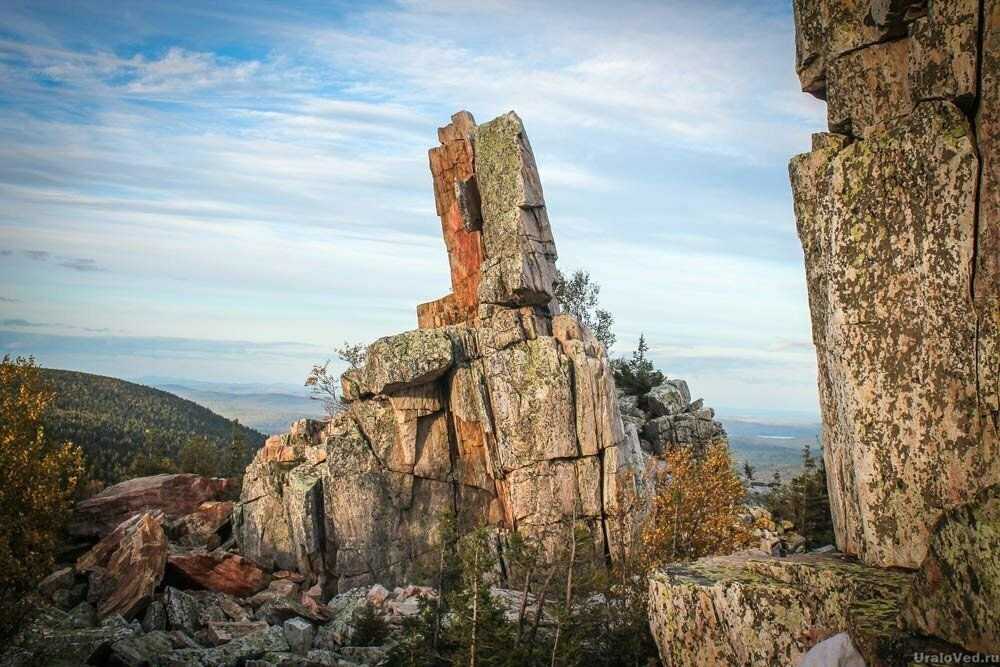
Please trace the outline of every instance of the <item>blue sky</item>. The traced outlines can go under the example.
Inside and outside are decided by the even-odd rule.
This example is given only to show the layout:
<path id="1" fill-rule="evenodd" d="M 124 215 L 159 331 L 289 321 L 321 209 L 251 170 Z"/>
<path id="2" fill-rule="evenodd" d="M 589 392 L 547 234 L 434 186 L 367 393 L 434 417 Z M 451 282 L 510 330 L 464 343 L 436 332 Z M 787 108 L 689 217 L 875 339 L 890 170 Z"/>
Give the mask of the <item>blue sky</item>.
<path id="1" fill-rule="evenodd" d="M 589 3 L 423 0 L 382 3 L 277 3 L 7 2 L 0 14 L 0 350 L 35 354 L 43 364 L 128 377 L 162 375 L 223 382 L 297 382 L 343 340 L 364 341 L 415 327 L 415 304 L 445 295 L 450 283 L 425 153 L 452 112 L 465 108 L 482 122 L 512 108 L 522 116 L 535 149 L 563 271 L 584 266 L 603 287 L 602 302 L 617 317 L 618 353 L 627 353 L 644 331 L 659 365 L 671 376 L 685 377 L 712 405 L 816 411 L 815 370 L 800 249 L 795 233 L 786 164 L 824 124 L 824 105 L 797 91 L 790 2 L 702 1 Z"/>

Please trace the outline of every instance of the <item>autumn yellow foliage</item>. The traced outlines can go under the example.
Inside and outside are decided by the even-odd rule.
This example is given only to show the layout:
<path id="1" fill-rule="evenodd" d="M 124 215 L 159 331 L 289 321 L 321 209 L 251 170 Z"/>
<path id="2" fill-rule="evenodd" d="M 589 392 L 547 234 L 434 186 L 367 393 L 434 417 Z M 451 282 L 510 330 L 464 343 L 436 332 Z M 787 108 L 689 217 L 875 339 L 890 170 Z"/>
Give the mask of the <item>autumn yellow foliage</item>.
<path id="1" fill-rule="evenodd" d="M 5 356 L 0 364 L 0 637 L 8 634 L 24 614 L 25 596 L 51 569 L 62 529 L 71 509 L 75 491 L 83 475 L 83 457 L 80 449 L 68 443 L 52 443 L 46 440 L 41 420 L 55 397 L 53 390 L 44 384 L 34 360 Z"/>
<path id="2" fill-rule="evenodd" d="M 656 477 L 656 493 L 643 535 L 646 556 L 653 566 L 671 562 L 697 559 L 705 556 L 726 554 L 748 546 L 751 540 L 750 532 L 741 520 L 741 510 L 745 493 L 743 484 L 735 471 L 725 442 L 717 442 L 709 447 L 703 457 L 696 456 L 690 448 L 678 448 L 666 454 L 664 464 Z"/>

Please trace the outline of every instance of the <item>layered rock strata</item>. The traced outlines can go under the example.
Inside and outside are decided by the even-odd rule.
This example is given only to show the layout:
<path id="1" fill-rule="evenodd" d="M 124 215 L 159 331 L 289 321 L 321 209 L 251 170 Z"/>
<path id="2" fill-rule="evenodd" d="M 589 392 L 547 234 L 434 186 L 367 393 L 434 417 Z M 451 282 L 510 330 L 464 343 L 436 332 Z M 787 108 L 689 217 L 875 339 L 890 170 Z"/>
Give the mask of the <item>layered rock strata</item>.
<path id="1" fill-rule="evenodd" d="M 552 291 L 556 254 L 536 165 L 521 120 L 512 112 L 477 127 L 469 113 L 460 111 L 439 133 L 441 145 L 429 153 L 435 196 L 451 270 L 453 293 L 417 308 L 420 329 L 380 339 L 370 346 L 365 364 L 342 376 L 345 410 L 329 423 L 306 421 L 296 424 L 290 433 L 270 439 L 246 471 L 236 530 L 242 554 L 268 568 L 297 570 L 329 592 L 375 582 L 390 584 L 425 577 L 437 563 L 440 514 L 454 515 L 460 528 L 484 524 L 546 540 L 565 533 L 563 524 L 573 519 L 590 530 L 596 557 L 612 558 L 629 544 L 633 514 L 642 500 L 642 453 L 634 430 L 628 438 L 622 424 L 607 356 L 603 346 L 571 316 L 557 313 Z"/>
<path id="2" fill-rule="evenodd" d="M 1000 94 L 1000 46 L 995 38 L 1000 16 L 992 0 L 969 0 L 881 3 L 802 0 L 796 3 L 799 72 L 804 89 L 827 99 L 831 134 L 815 135 L 812 152 L 795 158 L 790 167 L 799 232 L 804 248 L 823 417 L 823 440 L 838 547 L 876 566 L 918 567 L 926 554 L 930 529 L 943 512 L 973 498 L 979 489 L 1000 480 L 1000 439 L 998 435 L 998 255 L 997 230 L 1000 226 L 994 150 Z"/>

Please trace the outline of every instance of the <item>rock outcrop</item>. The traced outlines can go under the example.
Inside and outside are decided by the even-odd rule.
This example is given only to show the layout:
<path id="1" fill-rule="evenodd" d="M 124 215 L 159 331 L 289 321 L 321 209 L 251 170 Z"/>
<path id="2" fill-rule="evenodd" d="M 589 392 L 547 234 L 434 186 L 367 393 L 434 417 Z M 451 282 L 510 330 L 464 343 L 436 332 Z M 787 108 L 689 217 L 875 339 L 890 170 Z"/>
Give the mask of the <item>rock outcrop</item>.
<path id="1" fill-rule="evenodd" d="M 109 487 L 98 494 L 77 504 L 69 528 L 70 535 L 83 538 L 100 538 L 113 530 L 123 521 L 143 511 L 154 510 L 161 511 L 167 520 L 174 520 L 196 512 L 204 502 L 220 500 L 229 487 L 229 481 L 219 478 L 208 478 L 186 473 L 182 474 L 165 474 L 131 479 Z"/>
<path id="2" fill-rule="evenodd" d="M 1000 439 L 998 435 L 998 308 L 1000 303 L 996 235 L 1000 222 L 993 177 L 994 116 L 1000 103 L 1000 45 L 988 38 L 1000 25 L 1000 14 L 985 0 L 982 27 L 979 0 L 888 3 L 802 0 L 796 3 L 799 72 L 804 89 L 828 100 L 831 134 L 816 135 L 812 152 L 794 159 L 790 167 L 799 232 L 804 247 L 823 416 L 823 443 L 839 548 L 877 566 L 918 567 L 925 556 L 931 528 L 944 511 L 974 498 L 978 490 L 1000 480 Z"/>
<path id="3" fill-rule="evenodd" d="M 329 423 L 301 421 L 288 434 L 271 438 L 246 471 L 236 530 L 242 554 L 268 568 L 297 570 L 329 592 L 375 582 L 394 584 L 415 575 L 437 559 L 439 514 L 453 514 L 461 527 L 488 524 L 502 531 L 515 530 L 543 540 L 573 517 L 591 532 L 596 557 L 613 559 L 630 541 L 633 516 L 642 500 L 642 455 L 636 432 L 623 429 L 606 350 L 573 316 L 559 313 L 552 293 L 556 253 L 535 161 L 520 119 L 512 112 L 479 126 L 463 111 L 438 133 L 441 145 L 429 152 L 435 195 L 451 269 L 452 293 L 418 308 L 419 329 L 380 339 L 370 346 L 365 364 L 342 375 L 345 410 Z"/>
<path id="4" fill-rule="evenodd" d="M 643 395 L 628 394 L 622 389 L 616 389 L 620 413 L 630 438 L 638 438 L 642 450 L 646 453 L 660 455 L 678 447 L 688 447 L 700 454 L 712 443 L 726 440 L 727 436 L 723 426 L 715 417 L 714 409 L 705 407 L 703 399 L 691 400 L 691 395 L 687 382 L 681 379 L 667 379 Z M 635 435 L 631 435 L 630 429 L 634 429 Z"/>

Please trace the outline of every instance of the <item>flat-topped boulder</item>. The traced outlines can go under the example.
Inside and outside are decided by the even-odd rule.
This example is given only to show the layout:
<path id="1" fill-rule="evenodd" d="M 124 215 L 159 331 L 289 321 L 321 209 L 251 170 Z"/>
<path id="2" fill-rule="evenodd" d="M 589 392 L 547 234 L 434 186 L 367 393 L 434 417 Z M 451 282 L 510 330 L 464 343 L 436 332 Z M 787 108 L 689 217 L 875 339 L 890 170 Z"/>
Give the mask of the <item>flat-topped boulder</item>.
<path id="1" fill-rule="evenodd" d="M 123 521 L 143 511 L 160 511 L 168 521 L 196 512 L 205 501 L 221 500 L 229 487 L 228 480 L 220 478 L 208 478 L 192 474 L 178 474 L 165 474 L 131 479 L 107 488 L 100 493 L 77 504 L 69 525 L 69 531 L 72 536 L 90 538 L 101 537 L 112 531 Z"/>
<path id="2" fill-rule="evenodd" d="M 238 554 L 218 550 L 171 548 L 166 559 L 168 571 L 189 585 L 194 587 L 241 597 L 246 597 L 258 592 L 266 587 L 270 581 L 270 576 L 254 563 Z"/>
<path id="3" fill-rule="evenodd" d="M 362 368 L 348 372 L 343 377 L 343 393 L 346 398 L 357 398 L 390 393 L 434 381 L 450 369 L 455 361 L 454 341 L 446 329 L 420 329 L 378 339 L 368 347 L 366 360 Z"/>
<path id="4" fill-rule="evenodd" d="M 911 663 L 916 654 L 964 653 L 959 647 L 901 630 L 899 615 L 914 576 L 912 572 L 868 566 L 853 558 L 837 554 L 806 554 L 782 558 L 767 556 L 760 552 L 748 552 L 665 567 L 649 577 L 649 602 L 650 624 L 665 667 L 700 667 L 706 665 L 757 667 L 800 664 L 810 649 L 826 639 L 845 633 L 868 667 L 894 667 Z"/>

